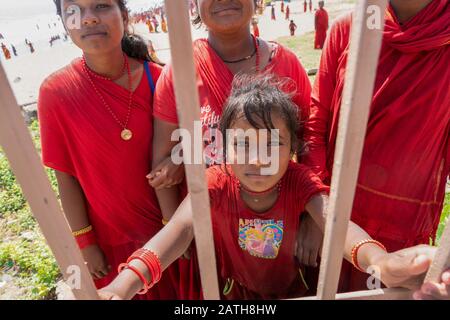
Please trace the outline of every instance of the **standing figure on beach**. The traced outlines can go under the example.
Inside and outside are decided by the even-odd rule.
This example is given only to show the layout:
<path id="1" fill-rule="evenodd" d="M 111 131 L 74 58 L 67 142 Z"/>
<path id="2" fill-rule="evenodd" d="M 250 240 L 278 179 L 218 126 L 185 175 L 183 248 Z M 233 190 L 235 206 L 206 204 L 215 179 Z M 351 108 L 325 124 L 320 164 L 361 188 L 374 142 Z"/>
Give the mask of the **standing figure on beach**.
<path id="1" fill-rule="evenodd" d="M 32 55 L 35 51 L 33 44 L 29 41 L 28 41 L 27 45 L 28 45 L 31 53 Z"/>
<path id="2" fill-rule="evenodd" d="M 1 45 L 2 50 L 6 60 L 12 59 L 11 58 L 11 54 L 9 50 L 3 42 Z"/>
<path id="3" fill-rule="evenodd" d="M 159 23 L 155 15 L 153 15 L 151 20 L 153 24 L 155 29 L 155 33 L 159 33 L 158 29 Z"/>
<path id="4" fill-rule="evenodd" d="M 284 10 L 285 8 L 284 9 L 285 4 L 284 6 L 284 0 L 281 2 L 281 12 L 283 13 L 286 11 Z"/>
<path id="5" fill-rule="evenodd" d="M 151 20 L 149 19 L 147 19 L 146 23 L 148 27 L 150 33 L 154 33 L 154 28 Z"/>
<path id="6" fill-rule="evenodd" d="M 273 5 L 272 4 L 271 11 L 271 18 L 272 20 L 276 20 L 275 10 L 275 6 Z"/>
<path id="7" fill-rule="evenodd" d="M 168 32 L 167 23 L 165 18 L 163 14 L 161 17 L 161 28 L 162 32 L 166 33 Z"/>
<path id="8" fill-rule="evenodd" d="M 304 13 L 308 12 L 307 11 L 307 2 L 308 1 L 304 0 Z"/>
<path id="9" fill-rule="evenodd" d="M 18 55 L 17 50 L 14 45 L 11 45 L 12 50 L 15 57 L 16 56 L 17 58 Z"/>
<path id="10" fill-rule="evenodd" d="M 322 49 L 325 41 L 328 27 L 328 14 L 326 10 L 324 8 L 324 1 L 319 1 L 319 10 L 316 11 L 315 16 L 315 41 L 314 48 L 317 49 Z"/>
<path id="11" fill-rule="evenodd" d="M 295 35 L 295 32 L 297 28 L 297 25 L 293 22 L 295 21 L 291 20 L 289 25 L 290 35 L 293 36 Z"/>
<path id="12" fill-rule="evenodd" d="M 309 0 L 309 11 L 312 12 L 312 0 Z"/>
<path id="13" fill-rule="evenodd" d="M 80 6 L 81 29 L 67 29 L 72 42 L 83 51 L 83 55 L 47 78 L 41 86 L 38 104 L 43 164 L 55 171 L 65 215 L 95 283 L 98 289 L 108 285 L 117 274 L 118 268 L 130 255 L 163 227 L 161 213 L 154 191 L 147 182 L 146 176 L 150 169 L 152 158 L 152 141 L 153 133 L 152 108 L 154 89 L 162 68 L 153 62 L 147 51 L 147 43 L 140 37 L 131 32 L 126 0 L 108 0 L 108 6 L 99 6 L 97 0 L 55 0 L 57 11 L 67 25 L 66 16 L 62 14 L 70 4 Z M 178 275 L 175 269 L 172 276 L 171 272 L 162 277 L 162 283 L 136 297 L 140 299 L 177 299 L 176 280 Z"/>
<path id="14" fill-rule="evenodd" d="M 289 5 L 287 5 L 286 10 L 285 16 L 285 20 L 289 20 L 290 16 L 290 9 Z"/>

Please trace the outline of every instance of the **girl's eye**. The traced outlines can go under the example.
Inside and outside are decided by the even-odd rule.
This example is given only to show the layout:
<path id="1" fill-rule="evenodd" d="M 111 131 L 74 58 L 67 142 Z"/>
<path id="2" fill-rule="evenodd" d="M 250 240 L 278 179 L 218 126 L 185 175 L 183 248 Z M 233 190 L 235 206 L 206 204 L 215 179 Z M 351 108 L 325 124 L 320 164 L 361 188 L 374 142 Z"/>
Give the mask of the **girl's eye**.
<path id="1" fill-rule="evenodd" d="M 101 9 L 108 8 L 111 6 L 107 4 L 99 4 L 96 6 L 97 9 Z"/>

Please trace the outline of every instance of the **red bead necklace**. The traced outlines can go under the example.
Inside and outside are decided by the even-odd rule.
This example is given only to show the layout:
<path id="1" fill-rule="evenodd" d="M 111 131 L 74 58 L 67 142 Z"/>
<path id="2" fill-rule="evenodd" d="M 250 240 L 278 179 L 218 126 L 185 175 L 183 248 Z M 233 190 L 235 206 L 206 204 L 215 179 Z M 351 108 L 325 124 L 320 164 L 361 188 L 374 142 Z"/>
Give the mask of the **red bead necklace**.
<path id="1" fill-rule="evenodd" d="M 100 99 L 105 107 L 109 112 L 122 129 L 121 134 L 121 138 L 126 141 L 130 140 L 133 135 L 131 130 L 127 128 L 131 115 L 132 106 L 133 100 L 132 81 L 131 72 L 129 64 L 128 57 L 124 53 L 124 66 L 120 76 L 114 79 L 109 78 L 99 75 L 93 71 L 88 67 L 84 55 L 82 59 L 83 67 L 88 79 L 97 95 Z M 129 101 L 127 114 L 125 122 L 120 121 L 116 114 L 115 114 L 98 89 L 95 84 L 92 78 L 93 77 L 100 79 L 111 81 L 114 81 L 120 78 L 123 74 L 125 69 L 127 70 L 128 78 Z"/>

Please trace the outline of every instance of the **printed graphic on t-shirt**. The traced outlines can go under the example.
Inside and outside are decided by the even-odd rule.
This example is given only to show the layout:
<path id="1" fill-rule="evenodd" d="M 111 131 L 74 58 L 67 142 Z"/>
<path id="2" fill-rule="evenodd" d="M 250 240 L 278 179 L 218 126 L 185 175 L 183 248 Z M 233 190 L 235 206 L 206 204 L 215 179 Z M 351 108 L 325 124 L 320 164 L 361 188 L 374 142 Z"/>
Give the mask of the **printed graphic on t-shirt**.
<path id="1" fill-rule="evenodd" d="M 283 220 L 276 221 L 272 219 L 271 220 L 253 219 L 239 219 L 239 244 L 242 249 L 251 255 L 256 257 L 268 259 L 274 259 L 277 257 L 281 244 L 283 236 Z"/>

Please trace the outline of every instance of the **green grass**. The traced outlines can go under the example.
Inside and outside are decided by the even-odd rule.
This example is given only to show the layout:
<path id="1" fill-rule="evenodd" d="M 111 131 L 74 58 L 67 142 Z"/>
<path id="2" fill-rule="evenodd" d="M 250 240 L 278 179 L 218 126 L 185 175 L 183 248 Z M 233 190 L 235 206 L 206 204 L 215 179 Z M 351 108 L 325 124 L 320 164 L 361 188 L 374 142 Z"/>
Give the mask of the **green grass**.
<path id="1" fill-rule="evenodd" d="M 447 193 L 445 197 L 443 210 L 441 215 L 439 227 L 438 227 L 436 239 L 437 239 L 437 244 L 439 244 L 439 241 L 441 238 L 442 233 L 444 229 L 446 223 L 450 218 L 450 193 Z"/>
<path id="2" fill-rule="evenodd" d="M 317 69 L 319 65 L 321 53 L 321 50 L 316 50 L 313 48 L 314 40 L 314 32 L 310 32 L 302 35 L 292 37 L 290 36 L 278 38 L 277 42 L 291 49 L 299 58 L 302 64 L 307 70 L 312 69 Z M 314 81 L 315 76 L 310 76 L 311 83 Z"/>
<path id="3" fill-rule="evenodd" d="M 0 148 L 0 268 L 0 274 L 6 274 L 13 277 L 14 286 L 23 289 L 20 293 L 20 299 L 50 299 L 55 297 L 56 282 L 60 278 L 59 271 L 54 258 L 41 233 L 11 170 L 8 161 Z M 39 134 L 37 120 L 29 126 L 36 146 L 39 151 Z M 51 170 L 47 170 L 50 180 L 55 191 L 57 186 L 54 174 Z"/>

